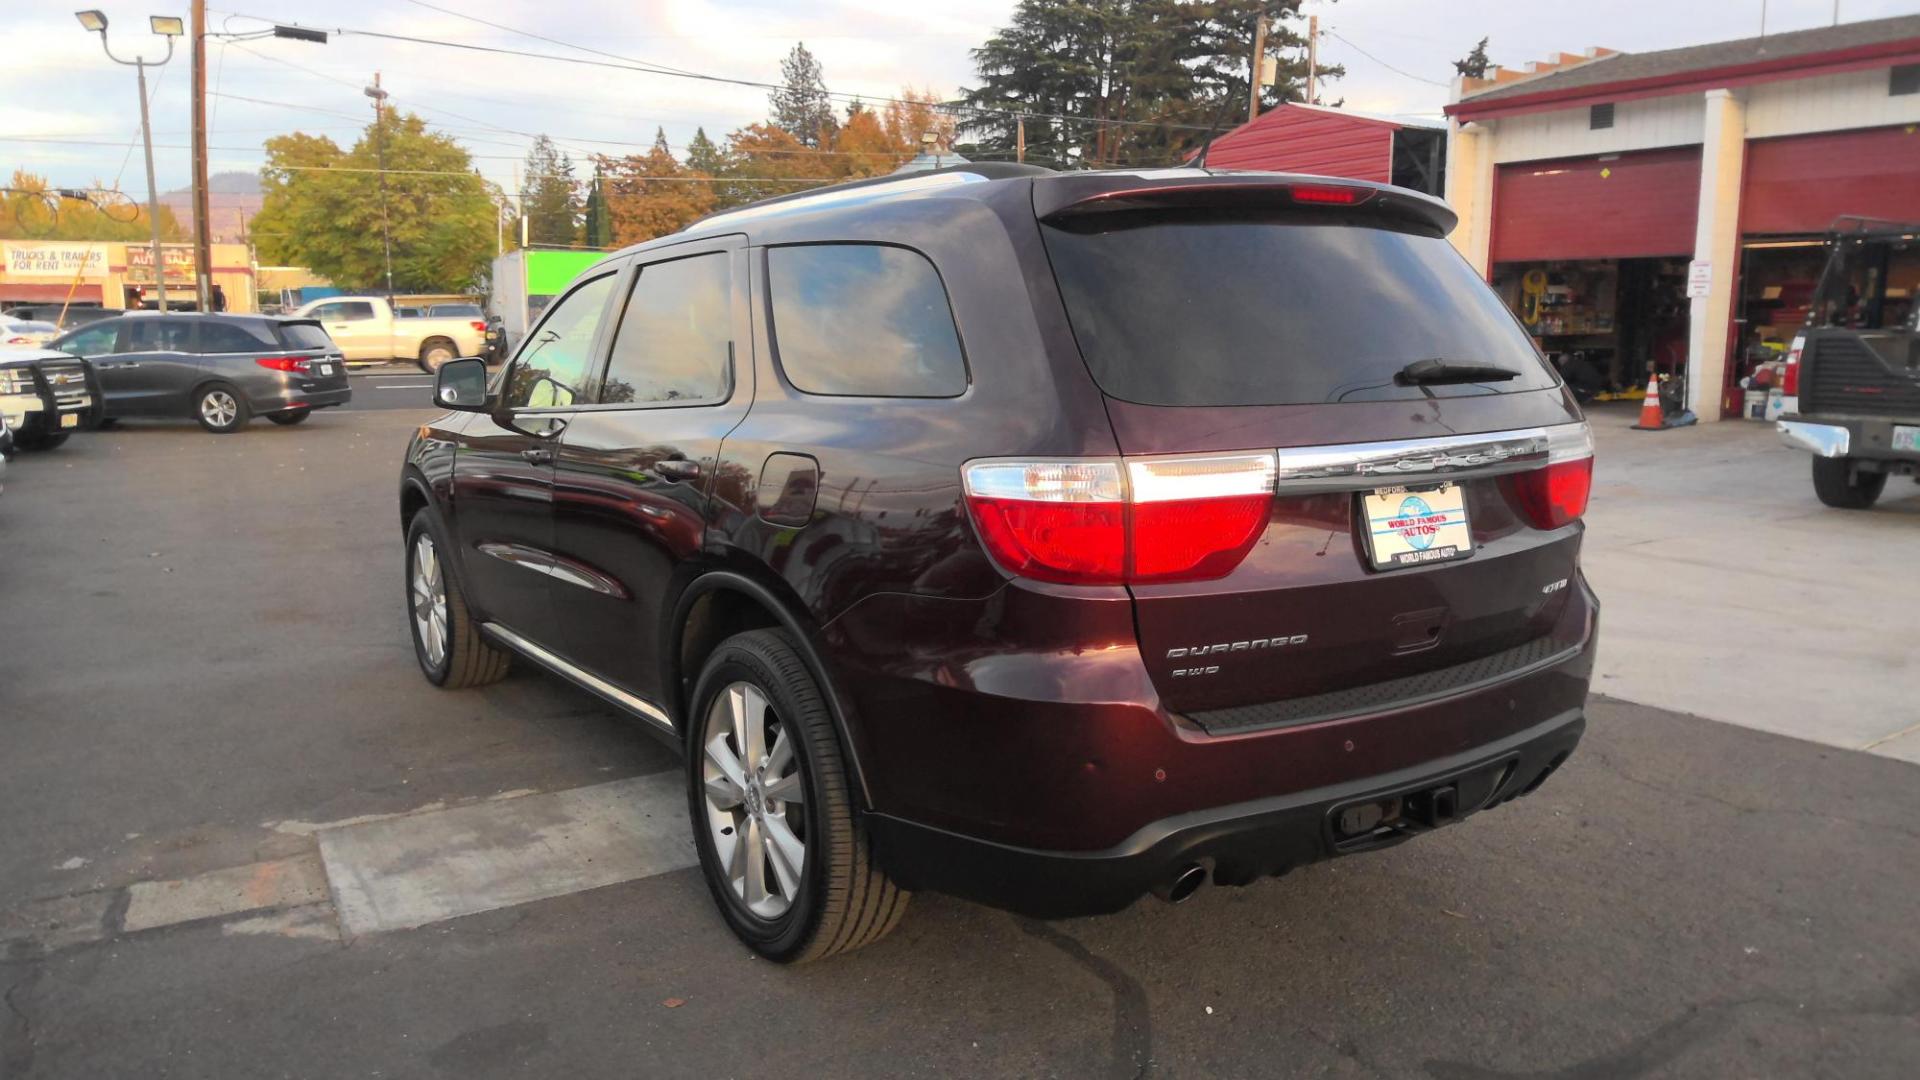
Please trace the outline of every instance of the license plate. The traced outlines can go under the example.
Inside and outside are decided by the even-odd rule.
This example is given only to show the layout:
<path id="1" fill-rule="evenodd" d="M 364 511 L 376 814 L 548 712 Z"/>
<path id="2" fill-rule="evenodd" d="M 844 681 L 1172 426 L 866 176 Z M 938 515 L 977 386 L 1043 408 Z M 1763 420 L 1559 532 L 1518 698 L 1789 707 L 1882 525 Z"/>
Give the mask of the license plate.
<path id="1" fill-rule="evenodd" d="M 334 373 L 334 366 L 330 363 L 322 363 L 315 366 L 316 374 L 322 377 L 331 377 Z"/>
<path id="2" fill-rule="evenodd" d="M 60 427 L 65 428 L 74 428 L 78 426 L 81 418 L 78 414 L 70 413 L 61 415 L 60 420 Z"/>
<path id="3" fill-rule="evenodd" d="M 1920 452 L 1920 427 L 1901 426 L 1897 425 L 1892 428 L 1892 449 L 1899 450 Z"/>
<path id="4" fill-rule="evenodd" d="M 1391 569 L 1468 556 L 1473 548 L 1464 501 L 1464 489 L 1455 483 L 1423 488 L 1385 488 L 1364 494 L 1362 506 L 1367 524 L 1369 552 L 1375 569 Z"/>

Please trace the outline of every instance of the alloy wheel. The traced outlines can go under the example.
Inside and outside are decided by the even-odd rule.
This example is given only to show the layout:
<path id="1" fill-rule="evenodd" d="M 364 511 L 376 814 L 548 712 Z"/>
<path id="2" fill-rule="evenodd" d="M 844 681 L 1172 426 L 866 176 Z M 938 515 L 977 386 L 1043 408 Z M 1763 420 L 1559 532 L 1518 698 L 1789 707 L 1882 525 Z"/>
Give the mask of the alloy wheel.
<path id="1" fill-rule="evenodd" d="M 443 662 L 447 653 L 448 607 L 444 576 L 432 539 L 424 532 L 415 540 L 410 581 L 411 608 L 418 637 L 430 666 L 437 669 Z"/>
<path id="2" fill-rule="evenodd" d="M 792 907 L 803 885 L 807 854 L 807 832 L 804 784 L 791 737 L 764 693 L 750 682 L 734 682 L 715 696 L 705 719 L 702 740 L 705 817 L 716 855 L 736 896 L 756 917 L 776 919 Z"/>
<path id="3" fill-rule="evenodd" d="M 201 415 L 205 422 L 214 427 L 227 427 L 235 423 L 239 410 L 238 402 L 231 392 L 223 389 L 217 389 L 207 392 L 202 398 L 200 404 Z"/>

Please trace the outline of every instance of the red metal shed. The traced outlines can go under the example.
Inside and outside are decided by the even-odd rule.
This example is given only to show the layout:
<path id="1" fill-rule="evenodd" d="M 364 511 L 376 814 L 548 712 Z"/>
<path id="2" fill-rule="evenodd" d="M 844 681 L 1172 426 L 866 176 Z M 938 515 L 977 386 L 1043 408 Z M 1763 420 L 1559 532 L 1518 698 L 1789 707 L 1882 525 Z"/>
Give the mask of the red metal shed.
<path id="1" fill-rule="evenodd" d="M 1285 103 L 1216 138 L 1208 150 L 1205 163 L 1212 167 L 1307 173 L 1400 184 L 1432 193 L 1440 192 L 1445 138 L 1444 124 L 1379 116 L 1302 103 Z"/>

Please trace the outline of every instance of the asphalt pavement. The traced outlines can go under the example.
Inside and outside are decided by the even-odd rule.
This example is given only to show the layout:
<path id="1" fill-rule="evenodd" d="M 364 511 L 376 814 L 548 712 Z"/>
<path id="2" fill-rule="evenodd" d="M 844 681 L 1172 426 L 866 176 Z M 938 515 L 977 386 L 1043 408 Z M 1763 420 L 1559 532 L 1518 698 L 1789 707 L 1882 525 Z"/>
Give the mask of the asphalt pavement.
<path id="1" fill-rule="evenodd" d="M 414 365 L 383 365 L 350 371 L 349 381 L 353 396 L 343 410 L 352 411 L 406 409 L 418 410 L 431 408 L 433 378 Z"/>
<path id="2" fill-rule="evenodd" d="M 527 669 L 484 691 L 440 692 L 419 679 L 407 644 L 395 489 L 401 448 L 422 410 L 326 411 L 301 426 L 210 437 L 189 423 L 128 425 L 15 461 L 0 503 L 0 577 L 9 629 L 0 647 L 0 1017 L 0 1077 L 227 1076 L 1419 1076 L 1452 1078 L 1668 1076 L 1911 1077 L 1920 1049 L 1920 777 L 1915 764 L 1597 697 L 1582 750 L 1538 793 L 1395 849 L 1303 869 L 1244 889 L 1207 888 L 1178 908 L 1148 899 L 1115 916 L 1043 924 L 938 896 L 918 895 L 898 932 L 871 949 L 802 969 L 758 961 L 727 933 L 684 853 L 675 759 L 657 741 L 581 692 Z"/>

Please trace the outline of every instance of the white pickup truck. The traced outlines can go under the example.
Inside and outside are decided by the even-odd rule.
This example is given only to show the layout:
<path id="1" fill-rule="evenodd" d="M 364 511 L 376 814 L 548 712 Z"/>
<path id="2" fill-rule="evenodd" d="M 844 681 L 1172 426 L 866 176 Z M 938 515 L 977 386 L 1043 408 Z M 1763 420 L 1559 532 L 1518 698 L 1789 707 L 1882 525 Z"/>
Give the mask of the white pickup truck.
<path id="1" fill-rule="evenodd" d="M 416 361 L 425 371 L 434 372 L 449 359 L 481 355 L 487 326 L 484 318 L 452 317 L 448 318 L 396 317 L 393 307 L 382 297 L 335 297 L 314 300 L 296 309 L 295 316 L 318 320 L 349 363 L 380 362 L 396 359 Z"/>

